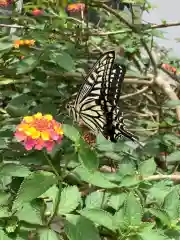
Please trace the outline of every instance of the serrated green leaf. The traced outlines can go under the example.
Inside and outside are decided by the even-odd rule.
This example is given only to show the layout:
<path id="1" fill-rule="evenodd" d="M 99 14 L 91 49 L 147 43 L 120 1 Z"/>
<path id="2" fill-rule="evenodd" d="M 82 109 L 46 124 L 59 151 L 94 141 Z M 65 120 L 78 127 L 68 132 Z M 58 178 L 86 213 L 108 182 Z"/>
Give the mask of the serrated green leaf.
<path id="1" fill-rule="evenodd" d="M 170 218 L 174 220 L 179 218 L 179 206 L 180 202 L 179 200 L 179 196 L 178 192 L 176 188 L 174 188 L 169 194 L 167 194 L 166 198 L 165 196 L 163 207 L 164 205 L 164 210 L 167 212 L 170 217 Z"/>
<path id="2" fill-rule="evenodd" d="M 148 204 L 155 201 L 160 205 L 164 202 L 164 199 L 168 193 L 169 193 L 171 189 L 167 184 L 165 181 L 161 181 L 161 182 L 154 184 L 149 190 L 146 201 L 147 203 Z"/>
<path id="3" fill-rule="evenodd" d="M 163 210 L 165 209 L 150 208 L 147 210 L 154 216 L 158 218 L 159 218 L 162 223 L 167 225 L 169 226 L 171 222 L 169 217 L 165 211 Z"/>
<path id="4" fill-rule="evenodd" d="M 154 161 L 154 158 L 150 158 L 152 159 L 149 159 L 141 163 L 139 169 L 141 176 L 146 177 L 154 174 L 154 173 L 156 169 L 156 165 Z"/>
<path id="5" fill-rule="evenodd" d="M 88 195 L 85 200 L 85 204 L 86 208 L 100 208 L 107 202 L 109 194 L 105 192 L 97 191 L 95 192 L 93 192 Z"/>
<path id="6" fill-rule="evenodd" d="M 82 216 L 73 216 L 75 217 L 75 222 L 71 216 L 71 221 L 67 220 L 66 222 L 65 220 L 65 228 L 64 226 L 65 232 L 69 240 L 85 240 L 90 239 L 95 240 L 99 240 L 101 239 L 98 232 L 97 228 L 94 225 L 89 219 L 85 218 Z"/>
<path id="7" fill-rule="evenodd" d="M 54 184 L 57 182 L 55 175 L 49 172 L 42 171 L 38 171 L 33 173 L 24 179 L 19 189 L 15 200 L 13 205 L 13 209 L 15 209 L 19 207 L 24 203 L 29 202 L 34 199 L 38 197 L 46 191 Z"/>
<path id="8" fill-rule="evenodd" d="M 32 172 L 28 169 L 29 168 L 25 166 L 12 163 L 7 163 L 0 166 L 0 176 L 7 176 L 22 177 L 26 177 Z"/>
<path id="9" fill-rule="evenodd" d="M 58 234 L 52 230 L 50 229 L 40 229 L 39 231 L 38 229 L 39 240 L 59 240 Z"/>
<path id="10" fill-rule="evenodd" d="M 113 224 L 113 216 L 108 212 L 101 209 L 86 209 L 86 208 L 78 212 L 81 214 L 81 215 L 87 218 L 96 224 L 101 225 L 99 226 L 103 226 L 113 231 L 115 231 L 115 226 Z"/>
<path id="11" fill-rule="evenodd" d="M 97 169 L 99 165 L 99 163 L 96 152 L 91 149 L 90 148 L 85 142 L 80 140 L 80 145 L 78 151 L 78 158 L 81 163 L 89 170 L 92 171 Z"/>
<path id="12" fill-rule="evenodd" d="M 124 210 L 122 207 L 121 209 L 118 209 L 120 210 L 116 212 L 113 217 L 113 224 L 115 227 L 115 228 L 119 229 L 119 228 L 123 230 L 125 230 L 129 228 L 129 224 L 126 218 L 125 219 Z"/>
<path id="13" fill-rule="evenodd" d="M 113 188 L 117 187 L 117 185 L 113 183 L 112 183 L 105 178 L 103 174 L 97 171 L 95 171 L 91 172 L 87 170 L 88 169 L 82 166 L 79 167 L 75 168 L 76 169 L 72 172 L 79 175 L 78 176 L 82 179 L 80 180 L 82 180 L 87 182 L 93 185 L 98 186 L 104 188 Z"/>
<path id="14" fill-rule="evenodd" d="M 143 213 L 142 204 L 141 206 L 140 200 L 136 197 L 135 197 L 133 193 L 130 193 L 127 197 L 127 198 L 124 204 L 124 214 L 125 220 L 126 218 L 128 222 L 132 227 L 132 225 L 136 226 L 140 225 Z"/>
<path id="15" fill-rule="evenodd" d="M 81 195 L 77 187 L 78 186 L 70 186 L 65 188 L 64 188 L 61 193 L 61 198 L 58 210 L 59 215 L 60 214 L 64 214 L 69 213 L 76 209 L 79 204 L 81 200 Z"/>
<path id="16" fill-rule="evenodd" d="M 109 197 L 108 204 L 110 206 L 116 210 L 118 210 L 124 203 L 127 197 L 127 193 L 115 193 L 113 194 Z"/>
<path id="17" fill-rule="evenodd" d="M 77 129 L 72 126 L 71 126 L 67 124 L 63 124 L 62 127 L 62 128 L 64 132 L 65 136 L 72 140 L 74 142 L 78 142 L 80 139 L 80 134 Z"/>
<path id="18" fill-rule="evenodd" d="M 138 234 L 142 239 L 143 240 L 153 240 L 151 239 L 156 240 L 168 240 L 170 239 L 161 232 L 155 229 L 151 229 L 153 230 L 148 230 L 147 232 L 147 230 L 143 232 Z"/>

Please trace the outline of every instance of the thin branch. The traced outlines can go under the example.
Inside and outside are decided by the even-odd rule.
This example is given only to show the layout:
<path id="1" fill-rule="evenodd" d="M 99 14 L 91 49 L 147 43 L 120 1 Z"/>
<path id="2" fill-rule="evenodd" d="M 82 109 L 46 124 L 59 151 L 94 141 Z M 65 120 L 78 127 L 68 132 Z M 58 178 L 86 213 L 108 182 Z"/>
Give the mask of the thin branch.
<path id="1" fill-rule="evenodd" d="M 180 179 L 180 175 L 175 174 L 173 175 L 164 175 L 158 174 L 160 175 L 156 175 L 145 177 L 141 180 L 150 181 L 154 181 L 166 179 L 169 179 L 173 181 L 179 181 Z"/>
<path id="2" fill-rule="evenodd" d="M 153 29 L 160 28 L 165 28 L 169 27 L 180 26 L 180 22 L 176 22 L 172 23 L 168 23 L 160 24 L 155 24 L 151 25 L 152 30 Z"/>
<path id="3" fill-rule="evenodd" d="M 124 99 L 128 98 L 141 94 L 146 91 L 148 90 L 149 86 L 146 86 L 140 90 L 136 91 L 138 92 L 128 94 L 121 96 L 120 97 L 121 100 Z"/>

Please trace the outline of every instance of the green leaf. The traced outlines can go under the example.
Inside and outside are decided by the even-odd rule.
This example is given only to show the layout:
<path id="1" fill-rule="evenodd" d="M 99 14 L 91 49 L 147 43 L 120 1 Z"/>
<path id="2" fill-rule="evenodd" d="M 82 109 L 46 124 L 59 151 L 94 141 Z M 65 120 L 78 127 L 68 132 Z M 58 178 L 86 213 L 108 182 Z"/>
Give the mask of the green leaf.
<path id="1" fill-rule="evenodd" d="M 165 105 L 165 106 L 170 107 L 175 107 L 180 105 L 180 100 L 170 100 L 166 102 Z"/>
<path id="2" fill-rule="evenodd" d="M 151 214 L 157 218 L 159 218 L 162 223 L 169 226 L 171 222 L 170 218 L 169 217 L 166 212 L 162 209 L 152 208 L 148 208 L 150 209 L 147 209 Z"/>
<path id="3" fill-rule="evenodd" d="M 169 238 L 159 231 L 155 229 L 151 229 L 153 230 L 149 230 L 143 231 L 144 232 L 138 234 L 141 238 L 143 240 L 153 240 L 151 239 L 156 240 L 169 240 Z"/>
<path id="4" fill-rule="evenodd" d="M 80 139 L 80 134 L 77 129 L 72 126 L 71 126 L 67 124 L 63 124 L 62 126 L 63 132 L 64 130 L 64 135 L 70 139 L 74 142 L 78 142 Z"/>
<path id="5" fill-rule="evenodd" d="M 73 70 L 75 69 L 73 60 L 70 55 L 65 52 L 57 53 L 59 52 L 54 52 L 50 54 L 51 59 L 62 68 L 69 72 L 75 71 Z"/>
<path id="6" fill-rule="evenodd" d="M 94 225 L 89 219 L 85 218 L 82 216 L 73 216 L 75 217 L 75 221 L 71 221 L 73 220 L 72 216 L 70 222 L 69 219 L 66 221 L 65 220 L 65 225 L 64 229 L 67 236 L 69 240 L 86 240 L 90 239 L 95 240 L 99 240 L 101 239 L 98 232 L 97 228 Z"/>
<path id="7" fill-rule="evenodd" d="M 25 166 L 12 163 L 7 163 L 0 166 L 0 176 L 7 176 L 22 177 L 26 177 L 32 172 L 28 169 L 29 168 Z"/>
<path id="8" fill-rule="evenodd" d="M 115 193 L 113 194 L 109 197 L 108 204 L 110 206 L 116 210 L 118 210 L 124 203 L 127 197 L 127 193 Z"/>
<path id="9" fill-rule="evenodd" d="M 12 240 L 12 238 L 8 237 L 6 233 L 1 229 L 0 230 L 0 239 L 5 240 Z"/>
<path id="10" fill-rule="evenodd" d="M 141 176 L 146 177 L 152 175 L 153 175 L 156 170 L 156 165 L 154 161 L 154 158 L 151 158 L 151 159 L 144 161 L 141 163 L 139 169 Z"/>
<path id="11" fill-rule="evenodd" d="M 112 183 L 105 178 L 103 174 L 97 171 L 93 171 L 93 172 L 88 171 L 88 169 L 82 166 L 80 166 L 74 169 L 73 173 L 79 174 L 78 175 L 81 179 L 82 180 L 87 182 L 93 185 L 104 188 L 113 188 L 117 187 L 117 185 L 113 183 Z"/>
<path id="12" fill-rule="evenodd" d="M 104 203 L 105 205 L 108 199 L 109 194 L 105 192 L 97 191 L 96 191 L 91 193 L 86 197 L 85 202 L 86 209 L 87 208 L 101 208 L 103 205 Z"/>
<path id="13" fill-rule="evenodd" d="M 168 193 L 169 193 L 171 189 L 167 184 L 165 181 L 160 181 L 162 182 L 156 183 L 149 189 L 146 201 L 148 205 L 149 204 L 152 202 L 154 203 L 156 201 L 160 206 L 164 201 L 164 199 Z"/>
<path id="14" fill-rule="evenodd" d="M 76 209 L 79 204 L 81 200 L 81 195 L 77 187 L 78 186 L 71 186 L 64 188 L 61 193 L 61 198 L 58 211 L 59 214 L 64 214 L 69 213 Z"/>
<path id="15" fill-rule="evenodd" d="M 0 191 L 0 207 L 2 205 L 6 205 L 7 204 L 10 197 L 10 193 L 4 192 L 1 190 Z"/>
<path id="16" fill-rule="evenodd" d="M 33 203 L 27 203 L 23 204 L 23 207 L 17 211 L 15 215 L 17 216 L 20 221 L 24 221 L 32 224 L 44 225 L 43 224 L 41 216 L 41 210 L 40 206 L 36 203 L 35 202 Z"/>
<path id="17" fill-rule="evenodd" d="M 141 182 L 139 176 L 137 175 L 133 175 L 135 176 L 125 176 L 123 177 L 119 186 L 124 187 L 131 187 L 137 185 Z"/>
<path id="18" fill-rule="evenodd" d="M 99 165 L 99 161 L 98 160 L 97 155 L 94 151 L 90 149 L 89 145 L 82 140 L 82 142 L 80 139 L 80 145 L 78 151 L 78 156 L 79 160 L 87 169 L 92 171 L 97 169 Z"/>
<path id="19" fill-rule="evenodd" d="M 119 168 L 117 173 L 122 176 L 131 175 L 135 175 L 136 173 L 135 169 L 133 164 L 129 163 L 122 163 L 120 168 Z"/>
<path id="20" fill-rule="evenodd" d="M 133 193 L 130 193 L 127 198 L 124 205 L 124 216 L 126 220 L 127 218 L 128 223 L 131 225 L 137 226 L 140 225 L 143 213 L 143 210 L 139 199 L 136 198 Z"/>
<path id="21" fill-rule="evenodd" d="M 179 202 L 180 204 L 178 190 L 177 191 L 176 187 L 168 194 L 167 195 L 164 200 L 164 209 L 168 214 L 170 217 L 170 218 L 174 220 L 179 218 Z"/>
<path id="22" fill-rule="evenodd" d="M 115 228 L 119 229 L 117 228 L 123 229 L 125 230 L 129 228 L 129 224 L 126 218 L 125 217 L 124 213 L 124 209 L 121 208 L 121 209 L 114 214 L 113 219 L 113 223 L 115 227 Z"/>
<path id="23" fill-rule="evenodd" d="M 9 208 L 10 207 L 0 206 L 0 218 L 8 217 L 12 215 L 11 214 Z"/>
<path id="24" fill-rule="evenodd" d="M 97 135 L 96 142 L 97 148 L 101 151 L 109 152 L 113 152 L 114 147 L 114 143 L 113 143 L 105 138 L 101 133 Z"/>
<path id="25" fill-rule="evenodd" d="M 57 234 L 57 233 L 50 229 L 40 229 L 38 230 L 39 240 L 58 240 L 60 239 Z"/>
<path id="26" fill-rule="evenodd" d="M 32 101 L 32 97 L 28 96 L 28 94 L 21 94 L 17 96 L 12 99 L 8 104 L 6 108 L 6 110 L 10 115 L 14 117 L 23 116 L 27 115 L 29 110 L 29 107 Z"/>
<path id="27" fill-rule="evenodd" d="M 12 42 L 10 42 L 6 41 L 8 42 L 0 41 L 0 52 L 6 50 L 10 50 L 13 46 Z"/>
<path id="28" fill-rule="evenodd" d="M 87 218 L 96 224 L 101 225 L 99 226 L 103 226 L 113 231 L 115 231 L 115 226 L 113 224 L 113 217 L 109 212 L 99 209 L 86 209 L 86 208 L 78 212 L 81 214 L 81 215 Z"/>
<path id="29" fill-rule="evenodd" d="M 166 157 L 166 161 L 169 162 L 174 161 L 172 162 L 176 161 L 180 161 L 180 151 L 176 151 L 170 154 Z"/>
<path id="30" fill-rule="evenodd" d="M 17 66 L 17 73 L 18 75 L 23 74 L 29 73 L 30 72 L 39 64 L 39 60 L 38 55 L 32 55 L 34 56 L 29 56 L 24 58 L 23 60 L 19 61 L 18 65 Z"/>
<path id="31" fill-rule="evenodd" d="M 13 209 L 15 209 L 19 207 L 24 203 L 29 202 L 34 199 L 38 197 L 46 191 L 54 184 L 57 182 L 55 175 L 49 172 L 42 171 L 38 171 L 33 173 L 24 179 L 19 189 L 15 200 L 13 205 Z"/>

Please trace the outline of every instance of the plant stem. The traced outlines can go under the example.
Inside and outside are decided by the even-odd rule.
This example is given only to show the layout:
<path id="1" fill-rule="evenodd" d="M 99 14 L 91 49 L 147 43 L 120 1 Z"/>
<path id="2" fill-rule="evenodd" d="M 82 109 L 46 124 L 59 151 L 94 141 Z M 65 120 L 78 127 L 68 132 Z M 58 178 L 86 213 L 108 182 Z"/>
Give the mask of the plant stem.
<path id="1" fill-rule="evenodd" d="M 51 158 L 46 154 L 48 153 L 44 152 L 44 155 L 48 163 L 54 172 L 57 178 L 58 182 L 58 192 L 56 196 L 54 207 L 53 213 L 51 215 L 48 221 L 48 224 L 49 226 L 56 215 L 57 214 L 60 201 L 61 197 L 62 188 L 62 184 L 63 178 L 61 177 L 56 169 L 52 163 Z"/>

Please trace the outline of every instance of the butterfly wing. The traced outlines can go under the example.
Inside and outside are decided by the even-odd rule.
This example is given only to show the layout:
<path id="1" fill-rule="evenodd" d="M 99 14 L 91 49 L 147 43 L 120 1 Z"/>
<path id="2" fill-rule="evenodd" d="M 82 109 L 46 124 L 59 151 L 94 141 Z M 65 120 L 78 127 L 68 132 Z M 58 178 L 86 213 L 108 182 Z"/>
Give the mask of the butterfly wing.
<path id="1" fill-rule="evenodd" d="M 109 81 L 110 75 L 112 70 L 115 57 L 115 53 L 114 51 L 110 51 L 103 54 L 100 58 L 95 64 L 89 73 L 85 80 L 85 82 L 81 87 L 76 98 L 74 106 L 75 114 L 75 118 L 78 123 L 80 120 L 95 133 L 100 132 L 98 131 L 103 132 L 104 125 L 106 124 L 106 120 L 102 107 L 101 103 L 101 99 L 102 89 L 106 86 L 104 83 Z M 102 91 L 105 92 L 105 90 Z"/>
<path id="2" fill-rule="evenodd" d="M 106 92 L 102 92 L 101 96 L 104 96 L 104 100 L 102 108 L 103 108 L 106 120 L 105 122 L 104 129 L 104 135 L 108 137 L 111 141 L 116 142 L 116 141 L 124 136 L 129 139 L 133 141 L 137 141 L 137 140 L 136 136 L 127 130 L 125 126 L 123 115 L 123 113 L 120 107 L 119 108 L 119 103 L 122 87 L 123 82 L 126 71 L 126 70 L 125 66 L 116 64 L 114 64 L 110 77 L 110 79 L 108 82 L 104 82 L 108 85 L 104 88 Z"/>

